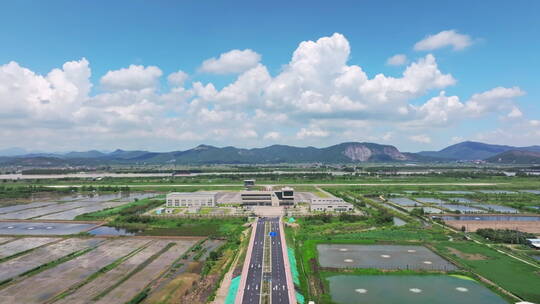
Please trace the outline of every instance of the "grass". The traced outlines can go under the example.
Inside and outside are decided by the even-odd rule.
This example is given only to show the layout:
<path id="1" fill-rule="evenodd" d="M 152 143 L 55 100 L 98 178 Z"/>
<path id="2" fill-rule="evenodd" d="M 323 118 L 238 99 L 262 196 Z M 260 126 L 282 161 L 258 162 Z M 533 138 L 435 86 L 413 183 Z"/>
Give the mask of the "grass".
<path id="1" fill-rule="evenodd" d="M 463 265 L 466 269 L 478 274 L 495 283 L 514 294 L 528 301 L 535 302 L 540 302 L 540 274 L 540 269 L 516 260 L 487 247 L 473 242 L 451 242 L 450 241 L 433 243 L 433 247 L 442 254 L 450 257 Z M 486 259 L 470 259 L 458 256 L 450 252 L 448 247 L 456 249 L 465 254 L 475 254 L 484 256 Z"/>
<path id="2" fill-rule="evenodd" d="M 142 212 L 156 207 L 164 203 L 163 199 L 148 198 L 146 199 L 136 200 L 132 202 L 123 205 L 94 212 L 78 215 L 74 220 L 100 220 L 114 217 L 119 215 L 132 213 L 137 212 Z"/>
<path id="3" fill-rule="evenodd" d="M 118 227 L 125 228 L 129 230 L 143 230 L 138 234 L 147 235 L 176 236 L 209 236 L 223 238 L 231 237 L 237 234 L 241 233 L 242 227 L 247 218 L 176 218 L 154 217 L 130 217 L 117 218 L 109 224 Z"/>

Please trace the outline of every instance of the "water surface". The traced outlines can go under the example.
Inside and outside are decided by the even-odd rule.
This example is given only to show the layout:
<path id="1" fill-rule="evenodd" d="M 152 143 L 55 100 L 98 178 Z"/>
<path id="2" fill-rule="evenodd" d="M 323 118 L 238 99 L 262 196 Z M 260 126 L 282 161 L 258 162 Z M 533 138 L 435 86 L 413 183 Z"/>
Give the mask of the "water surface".
<path id="1" fill-rule="evenodd" d="M 361 303 L 378 304 L 451 304 L 463 303 L 486 304 L 508 304 L 502 298 L 487 288 L 475 281 L 444 275 L 335 275 L 327 278 L 329 285 L 331 298 L 335 302 L 341 304 L 357 304 Z"/>

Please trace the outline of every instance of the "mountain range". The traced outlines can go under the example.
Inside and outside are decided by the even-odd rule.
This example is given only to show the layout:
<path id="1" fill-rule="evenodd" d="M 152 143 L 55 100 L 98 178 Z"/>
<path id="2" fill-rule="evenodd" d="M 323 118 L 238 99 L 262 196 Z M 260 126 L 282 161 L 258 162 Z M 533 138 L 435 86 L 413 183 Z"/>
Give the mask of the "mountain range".
<path id="1" fill-rule="evenodd" d="M 0 156 L 0 165 L 23 166 L 93 166 L 111 164 L 164 164 L 169 163 L 185 165 L 222 164 L 266 164 L 289 163 L 350 163 L 373 162 L 441 162 L 483 160 L 496 163 L 524 163 L 535 164 L 540 163 L 540 146 L 518 147 L 496 145 L 467 141 L 450 146 L 438 151 L 424 151 L 416 153 L 400 152 L 395 146 L 361 142 L 347 142 L 323 148 L 307 147 L 297 147 L 285 145 L 274 145 L 262 148 L 245 149 L 232 147 L 218 147 L 207 145 L 200 145 L 194 148 L 182 151 L 163 152 L 135 151 L 116 150 L 112 152 L 103 152 L 95 150 L 81 152 L 57 153 L 35 153 L 19 155 L 8 155 Z"/>

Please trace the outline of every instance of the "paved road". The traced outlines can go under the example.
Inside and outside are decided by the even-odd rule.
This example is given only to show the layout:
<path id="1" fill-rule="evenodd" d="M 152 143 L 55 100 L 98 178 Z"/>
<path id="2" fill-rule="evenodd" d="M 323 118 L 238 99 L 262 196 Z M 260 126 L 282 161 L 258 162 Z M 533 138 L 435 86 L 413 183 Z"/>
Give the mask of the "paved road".
<path id="1" fill-rule="evenodd" d="M 252 253 L 246 279 L 246 286 L 244 290 L 244 295 L 242 301 L 243 304 L 258 304 L 260 301 L 260 296 L 262 275 L 263 253 L 264 234 L 265 230 L 264 220 L 260 219 L 259 218 L 258 222 L 254 240 Z"/>
<path id="2" fill-rule="evenodd" d="M 271 231 L 276 232 L 276 236 L 272 237 L 271 238 L 272 266 L 272 276 L 271 280 L 272 292 L 272 303 L 287 304 L 289 303 L 289 299 L 287 283 L 286 278 L 286 273 L 280 235 L 281 233 L 279 223 L 279 218 L 274 218 L 269 220 L 271 224 Z"/>
<path id="3" fill-rule="evenodd" d="M 269 281 L 271 284 L 271 304 L 290 304 L 287 284 L 284 257 L 281 244 L 279 218 L 275 218 L 269 218 L 259 219 L 254 240 L 252 253 L 246 279 L 246 284 L 242 301 L 243 304 L 259 304 L 261 297 L 261 289 L 264 281 Z M 270 237 L 270 245 L 272 261 L 271 273 L 263 278 L 263 258 L 265 231 L 265 223 L 269 223 L 271 230 L 277 235 Z"/>

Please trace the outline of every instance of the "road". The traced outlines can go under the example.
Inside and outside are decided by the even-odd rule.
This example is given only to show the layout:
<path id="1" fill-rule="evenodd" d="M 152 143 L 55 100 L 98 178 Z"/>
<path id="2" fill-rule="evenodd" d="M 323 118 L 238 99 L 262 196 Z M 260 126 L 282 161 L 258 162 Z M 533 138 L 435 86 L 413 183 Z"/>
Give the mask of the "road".
<path id="1" fill-rule="evenodd" d="M 271 231 L 276 232 L 275 236 L 271 237 L 272 267 L 272 276 L 271 280 L 272 292 L 271 298 L 273 303 L 289 303 L 289 298 L 286 274 L 284 257 L 282 249 L 281 238 L 280 234 L 281 234 L 279 223 L 279 218 L 274 218 L 269 220 L 271 227 Z"/>
<path id="2" fill-rule="evenodd" d="M 262 286 L 262 274 L 264 241 L 265 223 L 264 219 L 259 219 L 256 228 L 251 257 L 245 257 L 250 258 L 249 267 L 246 277 L 246 283 L 243 298 L 241 303 L 248 304 L 256 304 L 260 302 L 260 298 Z"/>
<path id="3" fill-rule="evenodd" d="M 294 290 L 290 290 L 292 286 L 290 271 L 289 267 L 288 258 L 284 252 L 287 246 L 283 246 L 284 239 L 281 232 L 280 220 L 278 217 L 258 219 L 250 257 L 247 269 L 242 274 L 245 278 L 245 286 L 237 303 L 248 304 L 259 304 L 263 303 L 282 304 L 295 304 Z M 271 237 L 269 232 L 274 232 Z"/>

